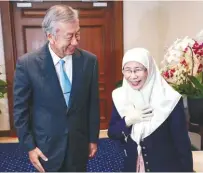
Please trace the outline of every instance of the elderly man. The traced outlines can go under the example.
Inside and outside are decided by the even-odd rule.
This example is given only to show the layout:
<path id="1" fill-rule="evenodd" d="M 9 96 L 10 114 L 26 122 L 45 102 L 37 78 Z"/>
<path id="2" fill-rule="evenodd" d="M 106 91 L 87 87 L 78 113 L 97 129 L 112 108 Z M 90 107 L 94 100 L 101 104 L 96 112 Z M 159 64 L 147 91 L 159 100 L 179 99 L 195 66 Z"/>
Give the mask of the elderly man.
<path id="1" fill-rule="evenodd" d="M 14 121 L 20 142 L 29 154 L 30 161 L 38 171 L 42 172 L 46 171 L 65 172 L 69 171 L 74 172 L 81 172 L 86 171 L 86 166 L 88 159 L 94 157 L 97 150 L 97 143 L 99 131 L 99 107 L 98 84 L 98 64 L 96 56 L 91 53 L 81 49 L 77 48 L 80 37 L 80 29 L 78 15 L 77 11 L 68 6 L 62 5 L 57 5 L 50 8 L 47 12 L 42 23 L 42 28 L 46 35 L 48 42 L 40 49 L 34 52 L 26 54 L 19 58 L 16 67 L 14 82 Z"/>

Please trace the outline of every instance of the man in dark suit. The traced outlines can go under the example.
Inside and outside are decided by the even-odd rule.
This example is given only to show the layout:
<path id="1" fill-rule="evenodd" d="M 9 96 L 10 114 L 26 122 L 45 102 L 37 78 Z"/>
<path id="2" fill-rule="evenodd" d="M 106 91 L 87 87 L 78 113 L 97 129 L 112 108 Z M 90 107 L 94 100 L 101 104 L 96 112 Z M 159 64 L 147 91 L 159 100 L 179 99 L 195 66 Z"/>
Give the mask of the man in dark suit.
<path id="1" fill-rule="evenodd" d="M 80 31 L 78 15 L 77 11 L 68 6 L 62 5 L 57 5 L 50 8 L 47 12 L 42 23 L 42 27 L 47 37 L 48 41 L 42 48 L 34 52 L 26 54 L 19 58 L 16 67 L 14 82 L 14 117 L 15 125 L 20 142 L 29 154 L 30 161 L 38 171 L 42 172 L 46 171 L 77 172 L 81 172 L 86 171 L 86 165 L 89 157 L 94 157 L 97 150 L 97 143 L 99 131 L 99 107 L 98 84 L 98 65 L 96 56 L 84 50 L 77 48 L 80 37 Z"/>

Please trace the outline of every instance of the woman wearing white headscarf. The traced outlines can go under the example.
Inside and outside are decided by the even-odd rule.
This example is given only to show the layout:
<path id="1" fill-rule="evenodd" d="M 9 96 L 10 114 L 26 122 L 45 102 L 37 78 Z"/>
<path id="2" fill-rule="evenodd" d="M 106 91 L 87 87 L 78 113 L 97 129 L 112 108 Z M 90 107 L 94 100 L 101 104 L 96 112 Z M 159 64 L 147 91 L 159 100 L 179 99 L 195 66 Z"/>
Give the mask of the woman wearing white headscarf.
<path id="1" fill-rule="evenodd" d="M 114 105 L 111 119 L 108 131 L 108 136 L 113 139 L 120 140 L 125 142 L 124 147 L 125 156 L 124 161 L 124 172 L 131 172 L 192 172 L 193 170 L 193 163 L 192 158 L 191 145 L 187 131 L 186 120 L 184 112 L 183 104 L 181 100 L 181 95 L 172 88 L 162 77 L 153 58 L 152 58 L 147 50 L 143 48 L 135 48 L 126 52 L 123 58 L 122 69 L 123 75 L 124 75 L 122 87 L 115 89 L 112 94 L 113 101 Z"/>

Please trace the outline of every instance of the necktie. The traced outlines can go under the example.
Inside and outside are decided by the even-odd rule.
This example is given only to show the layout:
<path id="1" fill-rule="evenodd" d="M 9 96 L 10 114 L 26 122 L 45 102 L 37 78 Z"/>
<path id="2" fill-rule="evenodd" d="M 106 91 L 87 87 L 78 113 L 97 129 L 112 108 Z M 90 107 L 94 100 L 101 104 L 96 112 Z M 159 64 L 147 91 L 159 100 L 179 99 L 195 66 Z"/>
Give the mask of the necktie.
<path id="1" fill-rule="evenodd" d="M 60 70 L 59 77 L 61 83 L 61 87 L 63 92 L 66 103 L 67 107 L 69 103 L 69 99 L 71 90 L 71 84 L 69 79 L 64 69 L 64 65 L 65 61 L 61 59 L 59 62 L 60 66 Z"/>

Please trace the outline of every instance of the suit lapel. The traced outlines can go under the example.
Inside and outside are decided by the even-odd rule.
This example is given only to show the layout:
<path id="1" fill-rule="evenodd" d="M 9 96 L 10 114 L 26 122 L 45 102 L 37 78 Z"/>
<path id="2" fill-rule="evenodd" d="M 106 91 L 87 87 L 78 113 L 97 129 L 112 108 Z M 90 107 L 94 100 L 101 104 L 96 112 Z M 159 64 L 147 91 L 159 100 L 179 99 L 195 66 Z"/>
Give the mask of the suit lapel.
<path id="1" fill-rule="evenodd" d="M 45 81 L 47 86 L 51 87 L 54 92 L 49 94 L 54 94 L 54 96 L 58 103 L 63 105 L 66 106 L 66 104 L 60 84 L 51 55 L 48 48 L 48 42 L 41 50 L 39 53 L 39 59 L 38 57 L 39 64 L 41 67 Z M 76 50 L 72 57 L 72 87 L 69 102 L 69 108 L 76 107 L 76 102 L 75 102 L 77 94 L 78 88 L 79 90 L 80 85 L 82 85 L 82 79 L 84 59 L 82 56 L 81 51 L 78 49 L 76 49 Z"/>
<path id="2" fill-rule="evenodd" d="M 63 94 L 58 77 L 56 72 L 55 67 L 53 63 L 53 60 L 49 51 L 48 46 L 48 42 L 41 50 L 39 53 L 39 64 L 41 67 L 44 78 L 45 84 L 46 86 L 44 88 L 46 89 L 46 87 L 47 86 L 51 88 L 51 90 L 54 92 L 49 94 L 53 94 L 55 100 L 57 100 L 57 103 L 62 105 L 66 106 L 65 100 Z"/>
<path id="3" fill-rule="evenodd" d="M 82 58 L 82 55 L 80 50 L 78 49 L 77 48 L 74 54 L 73 53 L 72 62 L 73 66 L 72 67 L 73 72 L 72 70 L 73 77 L 72 82 L 72 87 L 70 97 L 70 104 L 69 102 L 70 108 L 74 107 L 74 108 L 78 107 L 76 105 L 76 97 L 78 93 L 79 89 L 79 88 L 82 84 L 82 78 L 83 70 L 84 58 Z"/>

